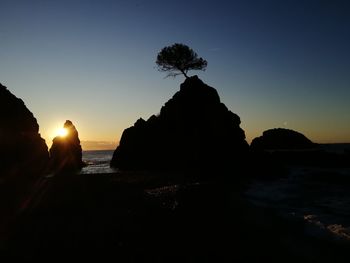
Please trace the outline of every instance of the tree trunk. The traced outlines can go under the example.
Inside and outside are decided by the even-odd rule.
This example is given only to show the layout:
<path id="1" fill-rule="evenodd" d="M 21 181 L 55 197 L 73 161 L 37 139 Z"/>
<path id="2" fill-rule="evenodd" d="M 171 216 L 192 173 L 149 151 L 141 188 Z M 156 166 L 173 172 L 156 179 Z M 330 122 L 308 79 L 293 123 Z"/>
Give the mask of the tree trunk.
<path id="1" fill-rule="evenodd" d="M 189 78 L 185 71 L 184 70 L 180 70 L 181 72 L 185 77 L 187 80 Z"/>

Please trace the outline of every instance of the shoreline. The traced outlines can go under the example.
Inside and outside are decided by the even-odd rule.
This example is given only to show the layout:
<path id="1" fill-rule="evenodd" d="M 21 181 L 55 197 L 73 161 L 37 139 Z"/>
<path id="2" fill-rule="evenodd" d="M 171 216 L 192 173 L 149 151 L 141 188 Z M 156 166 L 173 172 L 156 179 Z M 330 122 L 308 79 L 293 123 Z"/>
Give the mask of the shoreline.
<path id="1" fill-rule="evenodd" d="M 129 173 L 80 175 L 65 174 L 46 179 L 42 189 L 36 193 L 31 205 L 22 213 L 16 221 L 6 247 L 1 249 L 9 258 L 24 259 L 42 259 L 53 254 L 63 259 L 69 255 L 86 259 L 102 256 L 129 262 L 139 262 L 145 260 L 190 258 L 196 261 L 239 260 L 245 262 L 256 262 L 262 260 L 280 260 L 282 256 L 284 262 L 294 262 L 306 259 L 321 262 L 340 262 L 348 252 L 347 247 L 349 243 L 337 242 L 328 239 L 311 237 L 305 233 L 305 222 L 297 220 L 287 220 L 278 216 L 275 210 L 255 206 L 243 198 L 241 190 L 229 188 L 224 182 L 213 181 L 201 182 L 182 180 L 168 180 L 179 174 L 141 172 L 127 172 Z M 163 176 L 165 180 L 160 180 L 158 176 Z M 16 251 L 24 252 L 19 255 Z"/>

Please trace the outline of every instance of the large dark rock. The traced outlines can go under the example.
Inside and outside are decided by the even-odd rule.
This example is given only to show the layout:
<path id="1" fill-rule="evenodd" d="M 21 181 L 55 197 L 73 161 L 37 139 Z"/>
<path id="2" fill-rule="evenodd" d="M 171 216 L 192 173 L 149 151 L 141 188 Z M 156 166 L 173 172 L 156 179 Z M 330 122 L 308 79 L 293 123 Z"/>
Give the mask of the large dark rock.
<path id="1" fill-rule="evenodd" d="M 147 121 L 140 119 L 131 127 L 124 130 L 119 145 L 115 151 L 110 166 L 126 170 L 131 169 L 140 170 L 144 169 L 175 170 L 186 168 L 218 168 L 239 163 L 238 159 L 245 155 L 248 149 L 244 131 L 240 127 L 240 117 L 228 110 L 220 100 L 218 93 L 215 89 L 203 83 L 198 77 L 194 76 L 185 80 L 181 85 L 180 90 L 162 107 L 159 116 L 152 115 Z"/>
<path id="2" fill-rule="evenodd" d="M 76 171 L 80 170 L 83 166 L 82 155 L 82 149 L 80 143 L 79 137 L 78 136 L 78 132 L 73 124 L 70 120 L 67 120 L 64 125 L 64 127 L 67 131 L 67 135 L 63 136 L 58 136 L 53 139 L 53 143 L 50 149 L 50 164 L 51 170 L 58 172 L 67 171 Z"/>
<path id="3" fill-rule="evenodd" d="M 46 170 L 49 158 L 47 146 L 38 132 L 39 128 L 37 121 L 25 105 L 23 101 L 15 96 L 4 86 L 0 85 L 0 234 L 0 244 L 4 244 L 7 242 L 6 237 L 12 226 L 12 224 L 19 213 L 20 209 L 24 207 L 28 198 L 28 193 L 32 192 L 33 187 L 42 177 Z"/>
<path id="4" fill-rule="evenodd" d="M 275 128 L 277 129 L 272 129 L 264 131 L 262 136 L 256 138 L 252 141 L 251 145 L 251 149 L 256 150 L 288 150 L 305 149 L 309 149 L 314 148 L 318 146 L 302 134 L 293 130 L 281 128 Z"/>
<path id="5" fill-rule="evenodd" d="M 37 175 L 43 172 L 48 162 L 48 149 L 44 139 L 42 139 L 39 133 L 39 127 L 37 121 L 25 105 L 23 101 L 15 96 L 4 86 L 0 84 L 0 182 L 2 177 L 20 175 Z"/>

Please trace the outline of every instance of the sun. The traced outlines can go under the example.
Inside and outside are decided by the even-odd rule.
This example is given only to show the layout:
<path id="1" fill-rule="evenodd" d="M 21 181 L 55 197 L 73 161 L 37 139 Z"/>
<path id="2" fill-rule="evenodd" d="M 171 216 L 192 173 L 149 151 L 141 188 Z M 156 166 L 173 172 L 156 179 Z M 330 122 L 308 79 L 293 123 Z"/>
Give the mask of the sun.
<path id="1" fill-rule="evenodd" d="M 57 133 L 58 136 L 63 137 L 67 136 L 68 134 L 68 130 L 65 128 L 59 128 L 56 133 Z"/>

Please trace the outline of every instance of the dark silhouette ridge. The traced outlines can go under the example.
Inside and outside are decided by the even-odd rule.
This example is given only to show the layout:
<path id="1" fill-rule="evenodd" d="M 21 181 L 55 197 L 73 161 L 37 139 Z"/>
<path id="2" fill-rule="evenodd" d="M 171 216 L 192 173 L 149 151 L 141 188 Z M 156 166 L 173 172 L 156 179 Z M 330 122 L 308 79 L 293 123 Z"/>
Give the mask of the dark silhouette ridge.
<path id="1" fill-rule="evenodd" d="M 293 130 L 281 128 L 269 129 L 271 130 L 264 131 L 262 136 L 254 138 L 251 144 L 251 149 L 256 150 L 288 150 L 307 149 L 311 149 L 317 147 L 317 144 L 314 143 L 302 134 Z"/>
<path id="2" fill-rule="evenodd" d="M 25 172 L 29 177 L 29 174 L 39 174 L 43 172 L 47 165 L 49 156 L 47 147 L 44 139 L 42 139 L 39 133 L 39 126 L 35 118 L 25 105 L 23 101 L 15 96 L 4 86 L 0 84 L 0 177 L 19 175 Z"/>
<path id="3" fill-rule="evenodd" d="M 31 190 L 36 181 L 42 178 L 47 166 L 49 159 L 48 149 L 44 139 L 41 138 L 37 121 L 25 105 L 23 101 L 15 96 L 4 86 L 0 84 L 0 234 L 0 249 L 3 242 L 11 228 L 15 218 L 18 214 L 18 211 L 27 198 L 28 194 Z"/>
<path id="4" fill-rule="evenodd" d="M 248 145 L 246 141 L 244 132 L 240 127 L 240 117 L 228 110 L 220 100 L 218 93 L 215 89 L 203 83 L 196 75 L 187 79 L 181 84 L 180 89 L 162 108 L 158 116 L 153 115 L 146 121 L 142 119 L 137 120 L 133 127 L 127 128 L 123 133 L 119 145 L 115 151 L 110 166 L 126 170 L 132 169 L 141 170 L 147 169 L 174 170 L 188 168 L 213 168 L 217 169 L 223 167 L 234 166 L 239 163 L 238 159 L 242 158 L 248 150 Z"/>
<path id="5" fill-rule="evenodd" d="M 63 171 L 76 171 L 80 170 L 83 166 L 82 155 L 82 149 L 80 143 L 79 137 L 78 136 L 78 132 L 73 124 L 70 120 L 67 120 L 64 125 L 64 127 L 68 132 L 66 136 L 58 136 L 53 139 L 53 143 L 50 149 L 50 166 L 51 170 L 60 172 Z"/>

